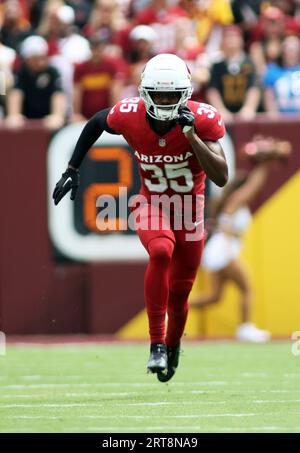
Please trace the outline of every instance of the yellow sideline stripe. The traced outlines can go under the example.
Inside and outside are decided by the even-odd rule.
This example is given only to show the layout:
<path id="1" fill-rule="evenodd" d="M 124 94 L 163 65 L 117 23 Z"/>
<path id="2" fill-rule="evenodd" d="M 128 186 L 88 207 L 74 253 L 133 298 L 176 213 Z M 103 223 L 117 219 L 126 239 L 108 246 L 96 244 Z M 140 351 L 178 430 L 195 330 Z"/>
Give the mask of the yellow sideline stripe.
<path id="1" fill-rule="evenodd" d="M 270 198 L 265 202 L 255 214 L 251 226 L 246 234 L 242 257 L 248 269 L 254 290 L 252 320 L 263 328 L 269 329 L 274 336 L 290 336 L 293 331 L 300 331 L 300 275 L 299 271 L 300 243 L 300 212 L 299 208 L 300 190 L 300 171 L 291 178 Z M 209 337 L 220 337 L 233 335 L 239 322 L 239 315 L 238 292 L 232 284 L 227 284 L 222 299 L 219 304 L 201 311 L 191 308 L 186 328 L 186 336 L 190 338 L 203 334 Z M 148 338 L 148 327 L 146 314 L 144 309 L 122 327 L 117 333 L 120 338 Z M 209 287 L 208 275 L 200 271 L 191 294 L 191 300 L 201 291 L 207 291 Z"/>

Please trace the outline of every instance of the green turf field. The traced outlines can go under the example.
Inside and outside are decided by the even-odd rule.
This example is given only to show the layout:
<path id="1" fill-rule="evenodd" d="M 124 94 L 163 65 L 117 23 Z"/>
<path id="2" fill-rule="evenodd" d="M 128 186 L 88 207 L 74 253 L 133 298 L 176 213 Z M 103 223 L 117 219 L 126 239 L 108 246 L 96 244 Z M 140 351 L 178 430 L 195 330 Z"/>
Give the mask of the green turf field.
<path id="1" fill-rule="evenodd" d="M 190 343 L 184 344 L 178 372 L 168 384 L 159 383 L 154 375 L 146 375 L 145 368 L 148 357 L 148 345 L 122 345 L 118 344 L 43 346 L 8 346 L 6 356 L 0 356 L 0 432 L 143 432 L 147 433 L 188 432 L 300 432 L 300 356 L 292 356 L 290 343 L 273 343 L 265 345 L 255 345 L 217 342 L 200 344 Z"/>

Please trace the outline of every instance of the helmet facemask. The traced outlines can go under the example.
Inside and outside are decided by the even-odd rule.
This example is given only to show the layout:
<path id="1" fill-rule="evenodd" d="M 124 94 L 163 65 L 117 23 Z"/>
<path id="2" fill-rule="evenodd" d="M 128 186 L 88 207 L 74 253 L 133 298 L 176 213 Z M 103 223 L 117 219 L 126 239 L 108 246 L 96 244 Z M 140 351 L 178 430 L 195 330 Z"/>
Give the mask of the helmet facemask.
<path id="1" fill-rule="evenodd" d="M 148 88 L 140 86 L 139 89 L 140 97 L 144 100 L 147 112 L 152 118 L 161 121 L 170 121 L 176 119 L 179 115 L 178 111 L 180 107 L 185 106 L 192 93 L 192 87 L 182 89 L 168 90 L 155 90 L 152 88 Z M 162 104 L 164 105 L 155 104 L 151 94 L 156 92 L 163 92 L 180 93 L 181 95 L 178 101 L 174 104 Z"/>
<path id="2" fill-rule="evenodd" d="M 191 76 L 185 62 L 174 54 L 159 54 L 148 61 L 141 76 L 141 83 L 139 89 L 140 96 L 144 101 L 147 113 L 153 118 L 160 121 L 171 121 L 175 119 L 179 116 L 179 108 L 185 106 L 192 93 Z M 179 100 L 173 103 L 160 105 L 155 103 L 152 97 L 157 92 L 181 93 Z"/>

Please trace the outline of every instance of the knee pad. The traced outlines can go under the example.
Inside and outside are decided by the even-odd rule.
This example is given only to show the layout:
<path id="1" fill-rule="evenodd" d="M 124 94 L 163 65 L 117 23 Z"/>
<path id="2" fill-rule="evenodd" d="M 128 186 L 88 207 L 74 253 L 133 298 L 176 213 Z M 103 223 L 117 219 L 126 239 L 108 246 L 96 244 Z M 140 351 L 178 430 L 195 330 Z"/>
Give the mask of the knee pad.
<path id="1" fill-rule="evenodd" d="M 169 264 L 171 260 L 174 248 L 174 245 L 172 241 L 166 238 L 155 238 L 157 239 L 152 239 L 148 245 L 148 250 L 150 258 L 150 260 L 159 264 Z"/>

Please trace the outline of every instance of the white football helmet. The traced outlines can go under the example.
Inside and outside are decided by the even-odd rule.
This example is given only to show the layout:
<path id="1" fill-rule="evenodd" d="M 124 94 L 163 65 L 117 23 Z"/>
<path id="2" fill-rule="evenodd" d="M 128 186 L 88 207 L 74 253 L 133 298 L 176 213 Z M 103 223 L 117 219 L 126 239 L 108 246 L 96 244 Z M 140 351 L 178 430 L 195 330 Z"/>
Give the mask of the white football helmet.
<path id="1" fill-rule="evenodd" d="M 186 105 L 187 101 L 192 95 L 192 86 L 190 73 L 184 61 L 174 54 L 159 54 L 148 61 L 141 75 L 141 83 L 139 87 L 140 97 L 144 100 L 147 112 L 154 119 L 162 121 L 169 121 L 178 117 L 178 111 L 179 107 Z M 151 96 L 151 92 L 178 92 L 182 94 L 177 104 L 165 105 L 159 105 L 155 104 Z"/>

